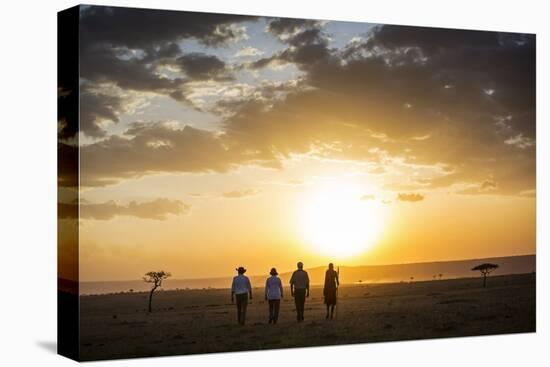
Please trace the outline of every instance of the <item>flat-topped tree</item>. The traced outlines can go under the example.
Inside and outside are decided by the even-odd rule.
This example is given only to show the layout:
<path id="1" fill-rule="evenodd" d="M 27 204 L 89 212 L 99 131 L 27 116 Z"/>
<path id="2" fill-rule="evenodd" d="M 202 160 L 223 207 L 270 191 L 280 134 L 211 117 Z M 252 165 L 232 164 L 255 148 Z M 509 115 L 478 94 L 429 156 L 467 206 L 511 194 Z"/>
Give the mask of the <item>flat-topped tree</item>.
<path id="1" fill-rule="evenodd" d="M 170 272 L 160 271 L 156 272 L 152 271 L 145 274 L 143 280 L 148 283 L 152 283 L 152 288 L 149 295 L 148 312 L 151 313 L 152 311 L 152 297 L 154 292 L 157 288 L 162 286 L 162 281 L 171 276 Z"/>
<path id="2" fill-rule="evenodd" d="M 497 264 L 487 263 L 483 263 L 471 269 L 473 271 L 480 271 L 483 277 L 483 286 L 485 289 L 486 285 L 486 279 L 488 275 L 499 267 Z"/>

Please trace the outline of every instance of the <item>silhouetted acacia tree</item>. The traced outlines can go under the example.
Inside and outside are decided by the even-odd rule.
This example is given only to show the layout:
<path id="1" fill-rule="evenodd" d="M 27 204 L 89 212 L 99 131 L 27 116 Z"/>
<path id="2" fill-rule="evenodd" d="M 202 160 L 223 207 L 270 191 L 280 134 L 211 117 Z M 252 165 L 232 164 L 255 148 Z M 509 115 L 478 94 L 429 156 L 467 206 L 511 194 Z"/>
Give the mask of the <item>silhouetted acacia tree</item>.
<path id="1" fill-rule="evenodd" d="M 485 289 L 486 285 L 486 279 L 488 275 L 499 267 L 497 264 L 487 263 L 483 263 L 471 269 L 473 271 L 480 271 L 483 277 L 483 286 Z"/>
<path id="2" fill-rule="evenodd" d="M 152 283 L 153 285 L 149 295 L 148 312 L 151 313 L 152 311 L 152 299 L 153 293 L 157 288 L 162 286 L 162 281 L 171 276 L 170 272 L 160 271 L 156 272 L 152 271 L 147 273 L 146 273 L 144 277 L 143 278 L 144 281 L 148 283 Z"/>

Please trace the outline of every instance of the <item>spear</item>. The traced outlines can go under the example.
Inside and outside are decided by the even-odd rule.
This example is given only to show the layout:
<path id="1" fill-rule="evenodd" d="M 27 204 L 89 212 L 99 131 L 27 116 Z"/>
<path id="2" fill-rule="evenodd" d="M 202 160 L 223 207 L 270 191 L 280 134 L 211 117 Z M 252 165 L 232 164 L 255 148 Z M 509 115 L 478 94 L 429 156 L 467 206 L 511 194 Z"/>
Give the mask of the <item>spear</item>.
<path id="1" fill-rule="evenodd" d="M 338 284 L 336 290 L 336 301 L 338 298 L 338 293 L 340 278 L 340 274 L 339 265 L 337 268 L 337 274 Z M 336 305 L 335 316 L 337 320 L 338 314 L 338 306 L 339 302 L 337 300 Z"/>

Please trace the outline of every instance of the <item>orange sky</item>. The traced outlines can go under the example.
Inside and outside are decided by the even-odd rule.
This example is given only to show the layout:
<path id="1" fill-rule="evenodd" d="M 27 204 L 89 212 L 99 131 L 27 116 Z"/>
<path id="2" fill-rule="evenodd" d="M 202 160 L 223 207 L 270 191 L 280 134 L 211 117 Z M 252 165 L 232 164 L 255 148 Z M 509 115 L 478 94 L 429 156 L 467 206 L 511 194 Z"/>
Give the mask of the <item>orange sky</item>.
<path id="1" fill-rule="evenodd" d="M 273 266 L 287 272 L 301 259 L 309 268 L 333 261 L 343 265 L 382 264 L 526 254 L 535 253 L 535 168 L 534 39 L 533 35 L 324 21 L 215 15 L 210 17 L 184 12 L 158 12 L 148 15 L 140 9 L 81 7 L 80 132 L 75 135 L 69 120 L 60 117 L 60 144 L 80 155 L 79 280 L 115 280 L 138 279 L 147 271 L 164 269 L 177 278 L 228 276 L 236 266 L 245 265 L 251 274 L 264 273 Z M 61 166 L 59 200 L 60 231 L 74 234 L 77 206 L 74 183 Z M 61 249 L 74 249 L 73 241 L 60 239 Z"/>
<path id="2" fill-rule="evenodd" d="M 490 195 L 470 196 L 441 192 L 426 192 L 423 200 L 416 202 L 396 201 L 392 194 L 380 193 L 371 189 L 365 191 L 388 199 L 391 203 L 381 204 L 386 217 L 379 237 L 372 243 L 365 237 L 365 250 L 351 256 L 341 256 L 339 248 L 343 243 L 334 243 L 334 253 L 326 253 L 304 238 L 300 213 L 303 200 L 316 187 L 312 185 L 261 185 L 258 193 L 249 197 L 231 199 L 220 197 L 215 193 L 206 193 L 208 198 L 191 198 L 183 191 L 181 199 L 191 203 L 190 213 L 161 220 L 144 219 L 129 217 L 116 217 L 110 220 L 83 220 L 80 229 L 81 252 L 80 257 L 80 276 L 86 280 L 136 279 L 145 269 L 168 269 L 178 278 L 221 276 L 230 274 L 237 265 L 244 264 L 252 274 L 265 273 L 266 269 L 276 266 L 283 271 L 292 269 L 297 260 L 301 260 L 311 267 L 325 264 L 330 261 L 348 265 L 397 263 L 535 253 L 535 201 L 531 198 Z"/>

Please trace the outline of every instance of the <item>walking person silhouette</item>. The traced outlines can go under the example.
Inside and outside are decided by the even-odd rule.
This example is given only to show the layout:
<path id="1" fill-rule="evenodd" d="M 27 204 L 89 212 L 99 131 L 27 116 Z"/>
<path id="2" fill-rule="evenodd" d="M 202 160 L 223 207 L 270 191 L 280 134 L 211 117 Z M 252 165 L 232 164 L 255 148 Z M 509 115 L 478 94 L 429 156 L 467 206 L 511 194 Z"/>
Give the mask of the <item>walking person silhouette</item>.
<path id="1" fill-rule="evenodd" d="M 304 321 L 304 313 L 305 301 L 306 297 L 309 297 L 310 290 L 309 281 L 309 277 L 307 272 L 303 270 L 303 263 L 298 261 L 297 266 L 297 270 L 293 272 L 290 280 L 291 294 L 294 297 L 297 315 L 297 321 L 300 322 Z"/>
<path id="2" fill-rule="evenodd" d="M 232 286 L 231 291 L 231 301 L 233 304 L 236 297 L 237 313 L 238 322 L 241 326 L 245 324 L 248 299 L 252 299 L 252 291 L 251 284 L 249 278 L 244 275 L 246 269 L 242 266 L 236 269 L 239 274 L 233 278 Z"/>
<path id="3" fill-rule="evenodd" d="M 265 294 L 265 300 L 267 300 L 269 305 L 269 324 L 276 324 L 278 320 L 281 299 L 283 298 L 283 288 L 281 280 L 277 275 L 278 275 L 276 268 L 272 268 L 270 272 L 270 277 L 266 279 Z"/>
<path id="4" fill-rule="evenodd" d="M 335 307 L 337 302 L 337 289 L 339 286 L 339 279 L 337 271 L 334 270 L 334 264 L 330 263 L 325 275 L 325 279 L 323 291 L 325 306 L 326 304 L 326 319 L 333 319 Z M 330 316 L 329 313 L 329 308 L 330 310 Z"/>

